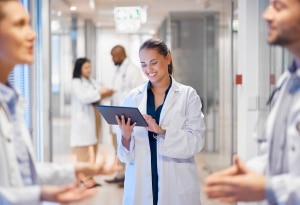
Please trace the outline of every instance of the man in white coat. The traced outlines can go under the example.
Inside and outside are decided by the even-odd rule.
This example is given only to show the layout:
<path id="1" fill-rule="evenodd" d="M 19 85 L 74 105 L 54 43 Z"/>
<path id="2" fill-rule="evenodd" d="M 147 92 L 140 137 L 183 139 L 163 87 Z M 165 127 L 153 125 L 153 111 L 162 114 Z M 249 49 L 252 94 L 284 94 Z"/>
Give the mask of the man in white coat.
<path id="1" fill-rule="evenodd" d="M 124 47 L 120 45 L 116 45 L 111 49 L 111 53 L 112 59 L 115 65 L 115 71 L 112 83 L 112 88 L 115 92 L 111 99 L 111 104 L 115 106 L 120 106 L 128 93 L 134 88 L 146 81 L 145 77 L 142 74 L 141 69 L 131 62 L 129 58 L 127 57 L 126 52 Z M 111 183 L 119 183 L 122 188 L 124 181 L 124 171 L 119 171 L 117 175 L 111 180 L 106 180 L 106 182 Z M 117 126 L 112 126 L 111 130 L 113 139 L 113 144 L 116 151 L 117 149 L 117 141 L 116 132 Z"/>
<path id="2" fill-rule="evenodd" d="M 234 165 L 227 169 L 213 174 L 206 179 L 206 185 L 204 190 L 209 198 L 218 199 L 223 202 L 250 201 L 259 201 L 265 199 L 268 204 L 293 205 L 300 204 L 300 99 L 300 0 L 271 0 L 263 16 L 269 26 L 268 40 L 270 44 L 282 46 L 286 48 L 294 55 L 295 59 L 288 71 L 285 72 L 278 81 L 277 87 L 271 96 L 269 101 L 273 106 L 266 124 L 266 145 L 265 154 L 250 161 L 247 166 L 237 157 L 234 158 Z"/>

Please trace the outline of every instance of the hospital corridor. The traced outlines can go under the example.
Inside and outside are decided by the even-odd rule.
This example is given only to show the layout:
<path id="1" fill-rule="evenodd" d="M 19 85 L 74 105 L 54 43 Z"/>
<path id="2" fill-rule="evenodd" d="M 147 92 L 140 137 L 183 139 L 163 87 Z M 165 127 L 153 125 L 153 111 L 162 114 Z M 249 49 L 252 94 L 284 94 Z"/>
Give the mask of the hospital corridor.
<path id="1" fill-rule="evenodd" d="M 229 205 L 300 204 L 299 192 L 282 187 L 277 182 L 283 180 L 288 188 L 291 183 L 295 183 L 295 187 L 300 187 L 293 177 L 298 176 L 298 147 L 300 132 L 299 102 L 300 72 L 300 61 L 293 51 L 293 41 L 298 41 L 300 29 L 291 23 L 299 14 L 291 15 L 294 6 L 286 6 L 299 0 L 97 0 L 0 0 L 0 171 L 0 205 L 151 205 L 193 205 Z M 43 187 L 38 184 L 38 173 L 34 167 L 36 163 L 72 164 L 72 173 L 65 177 L 66 181 L 73 177 L 86 190 L 76 196 L 81 200 L 63 203 L 59 197 L 43 197 Z M 130 118 L 121 113 L 117 116 L 109 116 L 120 125 L 110 125 L 98 110 L 98 106 L 137 107 L 148 127 L 134 126 Z M 26 30 L 31 36 L 13 38 L 13 35 L 23 35 L 21 31 L 8 28 L 4 22 L 5 4 L 21 10 L 25 7 L 26 12 L 16 12 L 11 17 L 14 21 L 21 13 L 25 16 L 20 24 L 15 23 L 13 28 L 26 24 Z M 1 49 L 11 50 L 21 48 L 21 40 L 30 40 L 27 57 L 12 64 Z M 15 204 L 11 193 L 21 193 L 25 185 L 39 187 L 40 197 L 32 197 L 36 203 L 29 200 Z M 259 185 L 249 191 L 258 192 L 254 201 L 245 194 L 240 197 L 229 197 L 246 190 L 246 185 L 234 185 L 244 180 L 226 180 L 238 176 L 249 176 L 256 176 L 245 182 Z M 8 148 L 2 144 L 15 142 L 16 159 L 15 167 L 8 165 L 11 159 L 5 159 Z M 124 164 L 118 163 L 121 170 L 94 167 L 103 162 L 113 164 L 117 151 Z M 23 107 L 27 127 L 16 125 L 15 106 Z M 32 143 L 32 148 L 19 149 L 18 137 L 24 134 L 24 128 Z M 16 166 L 21 174 L 16 180 L 23 183 L 21 189 L 10 193 L 16 187 L 14 179 L 9 181 L 3 175 L 14 176 Z M 272 181 L 271 177 L 291 172 L 293 176 Z M 5 46 L 9 40 L 15 40 L 15 47 Z M 10 72 L 1 68 L 13 64 Z M 12 133 L 16 141 L 4 137 Z M 24 97 L 26 101 L 18 104 L 19 96 Z M 94 189 L 98 191 L 93 196 L 89 197 Z M 286 38 L 280 38 L 280 34 L 288 34 Z M 93 189 L 86 184 L 89 179 Z M 261 159 L 262 163 L 256 161 L 251 159 Z"/>

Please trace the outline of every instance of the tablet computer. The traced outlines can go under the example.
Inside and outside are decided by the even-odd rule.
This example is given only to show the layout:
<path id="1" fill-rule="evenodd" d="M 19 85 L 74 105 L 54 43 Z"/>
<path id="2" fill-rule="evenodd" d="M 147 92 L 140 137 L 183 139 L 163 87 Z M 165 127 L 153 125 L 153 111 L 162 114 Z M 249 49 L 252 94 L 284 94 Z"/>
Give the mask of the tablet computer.
<path id="1" fill-rule="evenodd" d="M 131 124 L 135 122 L 136 122 L 136 126 L 148 127 L 146 126 L 148 126 L 145 120 L 139 110 L 135 107 L 129 107 L 115 106 L 97 105 L 97 107 L 101 114 L 107 122 L 109 124 L 117 125 L 116 116 L 117 114 L 120 118 L 123 114 L 125 116 L 125 120 L 127 120 L 129 117 L 131 120 Z"/>

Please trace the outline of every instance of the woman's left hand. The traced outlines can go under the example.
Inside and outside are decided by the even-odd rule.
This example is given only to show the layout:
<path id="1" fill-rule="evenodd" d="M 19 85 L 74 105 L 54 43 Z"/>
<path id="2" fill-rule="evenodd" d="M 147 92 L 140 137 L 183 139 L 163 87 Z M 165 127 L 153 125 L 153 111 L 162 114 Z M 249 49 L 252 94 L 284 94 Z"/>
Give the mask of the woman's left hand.
<path id="1" fill-rule="evenodd" d="M 152 116 L 146 114 L 144 115 L 143 116 L 146 121 L 148 125 L 147 129 L 149 129 L 147 130 L 155 133 L 160 133 L 162 129 L 161 128 L 156 122 L 156 120 L 152 118 Z"/>

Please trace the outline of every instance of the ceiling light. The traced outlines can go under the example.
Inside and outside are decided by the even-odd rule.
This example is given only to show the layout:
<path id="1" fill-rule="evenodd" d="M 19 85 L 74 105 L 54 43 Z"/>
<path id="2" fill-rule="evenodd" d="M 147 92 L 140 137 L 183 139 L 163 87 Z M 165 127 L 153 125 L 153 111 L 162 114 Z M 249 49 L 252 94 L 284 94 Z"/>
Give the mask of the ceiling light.
<path id="1" fill-rule="evenodd" d="M 77 7 L 75 6 L 71 6 L 70 9 L 72 11 L 76 11 L 77 9 Z"/>
<path id="2" fill-rule="evenodd" d="M 151 35 L 155 35 L 156 31 L 155 33 L 155 30 L 150 30 L 149 33 Z"/>
<path id="3" fill-rule="evenodd" d="M 95 4 L 94 0 L 89 0 L 89 4 L 90 8 L 94 10 L 95 8 Z"/>

